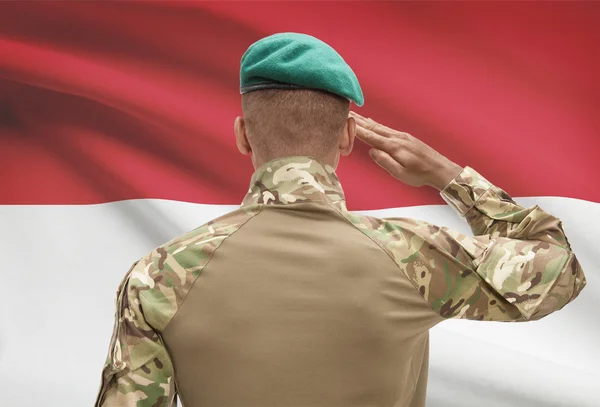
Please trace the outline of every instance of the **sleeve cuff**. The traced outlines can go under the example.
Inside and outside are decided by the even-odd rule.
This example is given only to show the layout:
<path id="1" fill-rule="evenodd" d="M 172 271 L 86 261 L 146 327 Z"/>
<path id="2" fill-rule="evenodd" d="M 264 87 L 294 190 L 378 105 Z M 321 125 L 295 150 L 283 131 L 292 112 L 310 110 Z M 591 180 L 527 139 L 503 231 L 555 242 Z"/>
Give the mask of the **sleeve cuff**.
<path id="1" fill-rule="evenodd" d="M 493 186 L 493 185 L 471 167 L 466 166 L 440 193 L 441 197 L 463 218 L 476 204 L 482 195 Z"/>

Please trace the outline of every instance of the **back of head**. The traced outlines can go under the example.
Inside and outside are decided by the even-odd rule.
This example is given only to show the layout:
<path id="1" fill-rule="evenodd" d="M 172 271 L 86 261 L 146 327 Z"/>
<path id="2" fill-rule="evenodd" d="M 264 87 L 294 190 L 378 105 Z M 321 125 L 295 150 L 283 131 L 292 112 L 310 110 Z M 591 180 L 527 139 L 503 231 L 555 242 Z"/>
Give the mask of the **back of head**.
<path id="1" fill-rule="evenodd" d="M 350 102 L 347 98 L 325 91 L 310 89 L 264 89 L 242 94 L 242 107 L 248 140 L 254 152 L 265 161 L 284 156 L 304 155 L 322 158 L 336 148 L 348 117 Z"/>

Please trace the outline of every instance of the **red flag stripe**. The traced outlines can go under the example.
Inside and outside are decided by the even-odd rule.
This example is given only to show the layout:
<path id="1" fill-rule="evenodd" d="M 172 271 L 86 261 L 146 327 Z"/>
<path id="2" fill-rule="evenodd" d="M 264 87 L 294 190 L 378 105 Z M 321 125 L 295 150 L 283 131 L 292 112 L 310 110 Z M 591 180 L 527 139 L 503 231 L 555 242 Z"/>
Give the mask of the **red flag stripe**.
<path id="1" fill-rule="evenodd" d="M 335 47 L 356 71 L 366 96 L 361 113 L 416 135 L 462 165 L 473 166 L 514 196 L 564 196 L 600 202 L 600 190 L 593 178 L 600 168 L 595 155 L 598 148 L 600 77 L 600 58 L 596 50 L 600 37 L 600 5 L 596 3 L 473 3 L 367 3 L 275 3 L 249 2 L 157 3 L 153 2 L 35 3 L 3 2 L 0 6 L 0 169 L 4 180 L 0 204 L 88 204 L 136 198 L 159 198 L 214 204 L 238 204 L 247 188 L 252 168 L 248 158 L 237 154 L 232 132 L 232 119 L 240 113 L 238 85 L 239 58 L 249 44 L 263 36 L 277 31 L 298 31 L 315 35 Z M 442 203 L 434 190 L 405 187 L 370 162 L 364 145 L 357 143 L 355 153 L 341 162 L 339 172 L 352 210 Z"/>

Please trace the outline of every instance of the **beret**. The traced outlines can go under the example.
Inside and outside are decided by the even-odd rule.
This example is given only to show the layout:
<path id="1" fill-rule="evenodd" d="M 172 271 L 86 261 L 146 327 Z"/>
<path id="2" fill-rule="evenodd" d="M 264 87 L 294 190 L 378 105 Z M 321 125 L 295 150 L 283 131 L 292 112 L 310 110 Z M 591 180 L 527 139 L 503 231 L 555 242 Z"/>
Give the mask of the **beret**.
<path id="1" fill-rule="evenodd" d="M 324 42 L 310 35 L 298 33 L 286 32 L 267 36 L 252 44 L 243 55 L 241 59 L 240 76 L 240 94 L 257 90 L 273 88 L 278 89 L 317 89 L 324 90 L 351 100 L 358 106 L 362 106 L 364 102 L 363 94 L 358 79 L 350 67 L 334 49 Z"/>

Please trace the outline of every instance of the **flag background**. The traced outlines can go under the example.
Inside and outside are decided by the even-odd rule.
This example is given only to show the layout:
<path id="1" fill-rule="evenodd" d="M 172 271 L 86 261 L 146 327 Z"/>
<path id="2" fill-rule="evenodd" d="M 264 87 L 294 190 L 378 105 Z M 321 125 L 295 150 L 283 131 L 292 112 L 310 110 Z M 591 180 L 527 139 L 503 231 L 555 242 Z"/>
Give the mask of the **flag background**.
<path id="1" fill-rule="evenodd" d="M 238 75 L 240 56 L 251 43 L 274 32 L 291 31 L 312 34 L 332 45 L 354 69 L 365 92 L 365 106 L 358 112 L 418 137 L 460 164 L 472 166 L 526 206 L 538 204 L 563 220 L 565 230 L 584 268 L 589 284 L 578 299 L 560 312 L 535 323 L 513 324 L 448 321 L 432 330 L 429 406 L 597 406 L 600 399 L 600 317 L 600 275 L 596 245 L 600 240 L 599 133 L 600 79 L 600 2 L 56 2 L 0 2 L 0 253 L 3 257 L 0 320 L 0 377 L 2 406 L 90 406 L 97 391 L 113 323 L 115 289 L 130 265 L 158 245 L 238 206 L 246 191 L 253 169 L 249 159 L 238 154 L 233 138 L 233 119 L 240 114 Z M 370 161 L 366 147 L 358 142 L 352 155 L 341 161 L 338 171 L 351 210 L 366 211 L 377 216 L 411 216 L 468 232 L 468 228 L 443 202 L 434 189 L 403 186 Z"/>

